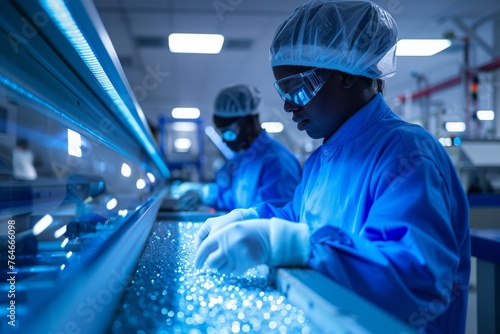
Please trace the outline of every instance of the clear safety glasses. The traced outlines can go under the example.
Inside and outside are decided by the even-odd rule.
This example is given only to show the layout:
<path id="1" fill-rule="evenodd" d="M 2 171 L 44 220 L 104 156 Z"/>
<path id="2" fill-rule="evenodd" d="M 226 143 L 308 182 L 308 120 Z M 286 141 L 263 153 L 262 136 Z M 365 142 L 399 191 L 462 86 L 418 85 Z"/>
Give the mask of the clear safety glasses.
<path id="1" fill-rule="evenodd" d="M 305 106 L 319 91 L 330 76 L 332 72 L 331 70 L 317 68 L 314 69 L 283 78 L 275 82 L 274 86 L 285 103 L 287 101 L 299 106 Z"/>
<path id="2" fill-rule="evenodd" d="M 230 126 L 226 127 L 220 129 L 222 136 L 223 140 L 227 142 L 231 142 L 235 140 L 238 136 L 240 132 L 240 127 L 237 122 L 233 122 Z"/>

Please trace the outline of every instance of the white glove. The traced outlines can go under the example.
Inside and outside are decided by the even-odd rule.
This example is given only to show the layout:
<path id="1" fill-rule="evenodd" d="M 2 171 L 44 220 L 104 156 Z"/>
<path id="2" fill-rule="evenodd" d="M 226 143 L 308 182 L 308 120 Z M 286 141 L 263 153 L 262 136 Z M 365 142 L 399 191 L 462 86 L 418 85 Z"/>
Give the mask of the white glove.
<path id="1" fill-rule="evenodd" d="M 239 275 L 251 268 L 261 264 L 272 266 L 306 265 L 310 253 L 309 239 L 310 233 L 307 225 L 303 223 L 295 223 L 277 218 L 259 219 L 247 220 L 228 225 L 209 235 L 201 244 L 196 254 L 195 261 L 196 268 L 201 268 L 206 260 L 208 267 L 215 269 L 222 273 L 231 273 Z"/>
<path id="2" fill-rule="evenodd" d="M 258 218 L 258 214 L 256 210 L 252 208 L 247 209 L 235 209 L 227 214 L 217 217 L 210 218 L 206 220 L 204 224 L 199 229 L 195 236 L 195 250 L 197 250 L 202 241 L 210 234 L 229 224 L 239 221 Z"/>

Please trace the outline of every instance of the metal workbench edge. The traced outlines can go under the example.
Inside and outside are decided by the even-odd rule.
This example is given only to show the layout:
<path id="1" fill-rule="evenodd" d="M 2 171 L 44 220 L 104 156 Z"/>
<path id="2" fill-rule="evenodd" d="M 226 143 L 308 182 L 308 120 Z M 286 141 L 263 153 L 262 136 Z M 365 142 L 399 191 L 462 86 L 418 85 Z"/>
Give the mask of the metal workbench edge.
<path id="1" fill-rule="evenodd" d="M 356 294 L 316 271 L 308 269 L 277 268 L 270 271 L 271 282 L 276 285 L 276 288 L 284 294 L 292 304 L 303 310 L 307 316 L 325 333 L 357 333 L 404 334 L 415 333 L 414 329 L 397 318 Z"/>

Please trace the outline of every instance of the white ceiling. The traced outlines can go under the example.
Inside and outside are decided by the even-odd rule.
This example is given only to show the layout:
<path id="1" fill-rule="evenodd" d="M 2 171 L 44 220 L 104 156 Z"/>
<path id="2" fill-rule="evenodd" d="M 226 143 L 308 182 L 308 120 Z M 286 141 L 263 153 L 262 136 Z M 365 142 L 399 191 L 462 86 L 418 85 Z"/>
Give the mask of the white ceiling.
<path id="1" fill-rule="evenodd" d="M 155 124 L 160 114 L 169 116 L 172 108 L 178 106 L 199 107 L 206 122 L 210 122 L 213 100 L 219 90 L 230 84 L 247 83 L 257 86 L 261 91 L 263 99 L 261 120 L 279 120 L 290 125 L 290 117 L 282 111 L 282 103 L 272 85 L 274 81 L 269 63 L 269 46 L 276 28 L 304 0 L 93 0 L 114 45 L 125 72 L 147 117 Z M 398 24 L 401 38 L 442 38 L 444 34 L 451 31 L 458 37 L 463 37 L 467 34 L 453 20 L 457 19 L 478 33 L 487 46 L 493 47 L 492 18 L 500 18 L 500 0 L 377 0 L 376 2 L 390 12 Z M 435 82 L 458 74 L 463 62 L 463 53 L 459 48 L 431 57 L 398 57 L 398 74 L 387 81 L 386 97 L 389 102 L 406 91 L 416 89 L 416 80 L 410 76 L 410 72 L 426 73 L 431 81 Z M 250 47 L 242 50 L 236 48 L 224 49 L 219 55 L 174 54 L 169 52 L 166 39 L 169 34 L 174 32 L 209 33 L 222 33 L 228 41 L 252 42 Z M 473 59 L 478 65 L 494 57 L 477 46 Z M 156 69 L 161 72 L 154 89 L 148 73 Z M 141 45 L 140 39 L 163 44 L 155 47 Z M 291 137 L 295 137 L 293 130 Z"/>

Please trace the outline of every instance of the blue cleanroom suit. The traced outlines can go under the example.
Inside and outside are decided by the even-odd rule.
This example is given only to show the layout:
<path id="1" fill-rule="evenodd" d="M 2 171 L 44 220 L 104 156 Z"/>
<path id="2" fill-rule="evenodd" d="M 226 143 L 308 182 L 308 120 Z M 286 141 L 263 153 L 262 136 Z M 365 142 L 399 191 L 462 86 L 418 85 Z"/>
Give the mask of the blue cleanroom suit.
<path id="1" fill-rule="evenodd" d="M 353 116 L 330 138 L 311 155 L 304 165 L 303 178 L 295 193 L 293 200 L 281 209 L 263 202 L 255 207 L 261 218 L 277 217 L 292 221 L 308 223 L 311 233 L 311 249 L 308 266 L 321 272 L 397 316 L 419 332 L 436 333 L 463 333 L 466 317 L 470 268 L 470 247 L 468 203 L 457 174 L 447 153 L 439 142 L 421 127 L 405 122 L 392 112 L 379 93 L 364 107 Z"/>
<path id="2" fill-rule="evenodd" d="M 280 207 L 289 202 L 293 197 L 295 189 L 300 181 L 302 171 L 298 160 L 280 143 L 269 136 L 265 130 L 261 133 L 248 149 L 239 153 L 231 160 L 216 174 L 216 183 L 211 184 L 216 187 L 213 198 L 206 199 L 205 203 L 222 210 L 231 210 L 237 208 L 246 208 L 264 201 Z"/>

